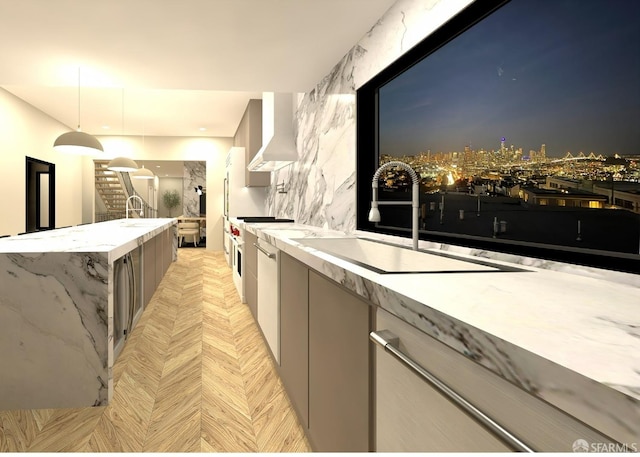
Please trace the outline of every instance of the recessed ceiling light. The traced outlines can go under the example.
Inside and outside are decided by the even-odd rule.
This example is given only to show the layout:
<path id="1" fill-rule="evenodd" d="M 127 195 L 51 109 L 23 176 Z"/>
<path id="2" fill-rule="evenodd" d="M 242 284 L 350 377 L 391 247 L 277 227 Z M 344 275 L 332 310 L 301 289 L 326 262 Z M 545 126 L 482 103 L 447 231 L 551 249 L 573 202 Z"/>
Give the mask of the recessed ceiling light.
<path id="1" fill-rule="evenodd" d="M 103 125 L 102 128 L 106 130 L 110 129 L 110 126 L 108 125 Z"/>
<path id="2" fill-rule="evenodd" d="M 204 127 L 200 127 L 199 130 L 202 131 L 206 131 L 206 128 Z"/>

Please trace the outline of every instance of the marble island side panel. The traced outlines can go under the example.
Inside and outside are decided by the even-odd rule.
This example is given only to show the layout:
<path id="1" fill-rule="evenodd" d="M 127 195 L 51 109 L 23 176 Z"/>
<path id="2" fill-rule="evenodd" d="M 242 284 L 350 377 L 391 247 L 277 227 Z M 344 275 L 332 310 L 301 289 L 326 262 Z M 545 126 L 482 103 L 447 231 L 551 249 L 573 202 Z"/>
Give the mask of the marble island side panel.
<path id="1" fill-rule="evenodd" d="M 170 230 L 169 239 L 172 261 L 177 259 L 177 242 L 176 219 L 154 219 L 134 220 L 128 219 L 54 230 L 7 238 L 0 241 L 0 410 L 17 409 L 63 408 L 107 405 L 113 393 L 112 369 L 114 362 L 113 344 L 114 284 L 114 261 L 164 231 Z"/>
<path id="2" fill-rule="evenodd" d="M 111 379 L 109 365 L 109 322 L 113 311 L 109 309 L 108 290 L 109 279 L 113 274 L 106 253 L 55 253 L 0 254 L 0 355 L 2 368 L 0 372 L 0 409 L 54 408 L 107 405 Z"/>
<path id="3" fill-rule="evenodd" d="M 377 306 L 386 310 L 534 396 L 551 404 L 622 443 L 640 442 L 640 340 L 638 332 L 640 321 L 637 307 L 640 290 L 635 285 L 528 266 L 522 272 L 496 272 L 484 274 L 381 275 L 324 252 L 306 246 L 295 239 L 322 237 L 354 237 L 348 234 L 297 224 L 247 224 L 245 228 Z M 508 262 L 493 260 L 497 264 L 514 266 Z M 458 254 L 462 258 L 474 256 Z"/>

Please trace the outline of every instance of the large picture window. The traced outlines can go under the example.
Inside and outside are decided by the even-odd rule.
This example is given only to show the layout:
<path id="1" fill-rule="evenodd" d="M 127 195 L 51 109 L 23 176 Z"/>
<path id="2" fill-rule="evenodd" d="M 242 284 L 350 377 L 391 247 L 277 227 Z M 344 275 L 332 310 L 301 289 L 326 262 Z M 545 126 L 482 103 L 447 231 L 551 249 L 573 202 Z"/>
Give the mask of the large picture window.
<path id="1" fill-rule="evenodd" d="M 640 250 L 640 3 L 626 0 L 515 0 L 475 2 L 358 90 L 358 230 L 407 235 L 411 228 L 411 215 L 406 206 L 382 206 L 380 223 L 367 221 L 373 172 L 386 161 L 399 160 L 413 167 L 420 179 L 420 237 L 425 239 L 628 271 L 638 271 Z M 379 200 L 411 200 L 411 183 L 403 170 L 389 169 L 379 177 Z"/>

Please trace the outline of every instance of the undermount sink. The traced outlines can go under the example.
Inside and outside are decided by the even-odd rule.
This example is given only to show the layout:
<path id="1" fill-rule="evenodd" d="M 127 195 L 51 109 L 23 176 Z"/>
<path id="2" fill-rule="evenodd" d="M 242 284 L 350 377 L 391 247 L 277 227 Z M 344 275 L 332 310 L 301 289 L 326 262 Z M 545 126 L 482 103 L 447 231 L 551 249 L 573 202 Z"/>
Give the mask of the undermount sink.
<path id="1" fill-rule="evenodd" d="M 448 253 L 417 251 L 402 246 L 361 238 L 304 238 L 291 240 L 304 246 L 313 248 L 380 274 L 443 273 L 470 273 L 516 271 L 525 271 L 518 268 L 496 265 L 481 259 L 462 259 Z"/>

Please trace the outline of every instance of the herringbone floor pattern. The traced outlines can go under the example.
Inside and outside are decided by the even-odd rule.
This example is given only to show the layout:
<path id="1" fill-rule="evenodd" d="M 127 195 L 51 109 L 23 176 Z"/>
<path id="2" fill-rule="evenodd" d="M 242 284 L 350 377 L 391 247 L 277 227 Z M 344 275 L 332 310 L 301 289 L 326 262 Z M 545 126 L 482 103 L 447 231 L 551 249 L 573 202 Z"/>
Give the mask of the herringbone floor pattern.
<path id="1" fill-rule="evenodd" d="M 114 368 L 114 398 L 109 406 L 91 408 L 0 411 L 0 452 L 38 451 L 43 452 L 211 452 L 304 452 L 310 449 L 248 307 L 240 302 L 222 253 L 196 249 L 181 249 L 133 332 Z"/>

